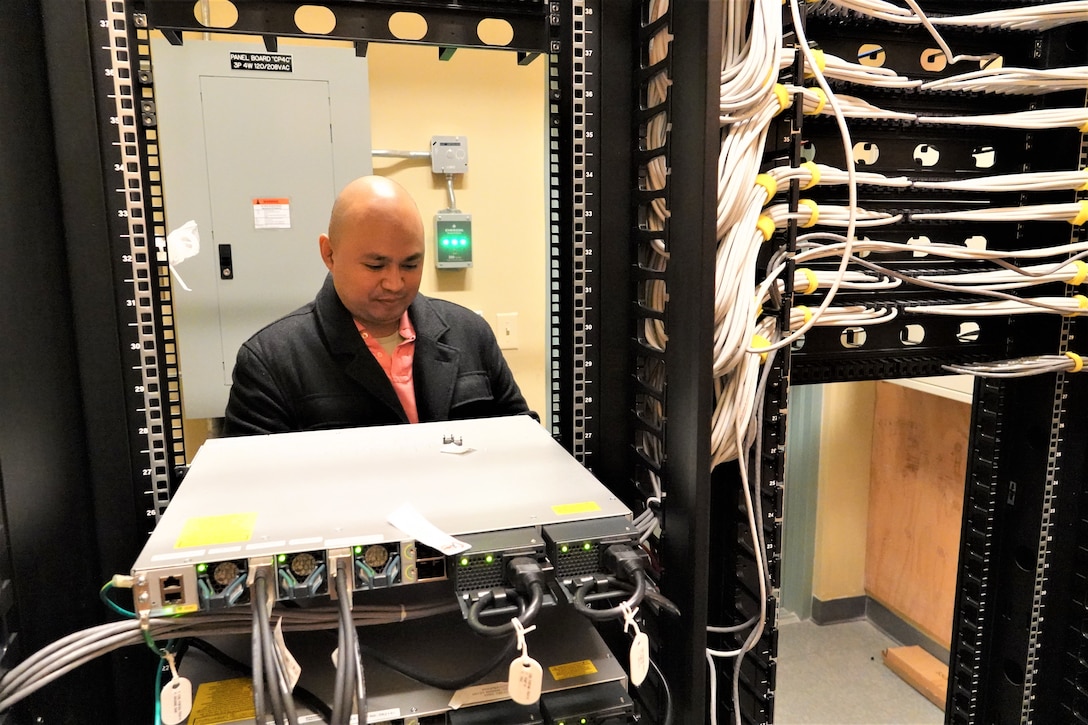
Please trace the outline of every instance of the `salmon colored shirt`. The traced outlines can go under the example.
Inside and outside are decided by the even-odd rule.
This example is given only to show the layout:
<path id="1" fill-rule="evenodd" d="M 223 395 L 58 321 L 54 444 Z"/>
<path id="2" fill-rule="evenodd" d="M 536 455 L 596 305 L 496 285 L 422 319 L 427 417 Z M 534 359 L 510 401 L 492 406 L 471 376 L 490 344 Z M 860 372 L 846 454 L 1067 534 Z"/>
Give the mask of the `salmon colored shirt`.
<path id="1" fill-rule="evenodd" d="M 415 332 L 407 312 L 402 315 L 398 332 L 402 340 L 394 349 L 391 356 L 384 348 L 378 339 L 369 334 L 365 327 L 356 320 L 355 324 L 367 346 L 384 371 L 391 383 L 410 423 L 419 423 L 413 381 L 413 369 Z"/>

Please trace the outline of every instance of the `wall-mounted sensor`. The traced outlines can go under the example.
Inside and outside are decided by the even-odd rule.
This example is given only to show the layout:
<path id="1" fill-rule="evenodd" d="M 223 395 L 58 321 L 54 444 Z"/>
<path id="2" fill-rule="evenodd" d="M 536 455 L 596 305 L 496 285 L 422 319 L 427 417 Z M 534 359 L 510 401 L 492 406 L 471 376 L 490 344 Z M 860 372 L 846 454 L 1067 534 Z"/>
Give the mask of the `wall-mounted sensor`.
<path id="1" fill-rule="evenodd" d="M 442 211 L 435 214 L 436 268 L 441 269 L 467 268 L 472 266 L 472 246 L 471 215 L 459 212 Z"/>

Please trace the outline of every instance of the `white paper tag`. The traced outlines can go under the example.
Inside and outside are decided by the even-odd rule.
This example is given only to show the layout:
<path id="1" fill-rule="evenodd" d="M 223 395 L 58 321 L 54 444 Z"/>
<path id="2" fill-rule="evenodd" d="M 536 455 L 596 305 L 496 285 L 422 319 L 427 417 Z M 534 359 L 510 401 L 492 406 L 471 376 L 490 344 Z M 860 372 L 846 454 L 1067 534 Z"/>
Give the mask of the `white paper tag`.
<path id="1" fill-rule="evenodd" d="M 647 674 L 649 666 L 649 645 L 648 636 L 643 632 L 639 632 L 633 639 L 630 652 L 630 675 L 632 684 L 637 687 L 643 682 Z"/>
<path id="2" fill-rule="evenodd" d="M 540 698 L 543 677 L 541 665 L 534 659 L 520 656 L 511 663 L 508 675 L 508 689 L 510 698 L 518 704 L 529 705 L 536 703 Z"/>
<path id="3" fill-rule="evenodd" d="M 299 680 L 301 673 L 301 667 L 286 646 L 282 629 L 282 617 L 277 620 L 274 632 L 275 645 L 284 664 L 289 692 L 293 690 Z"/>
<path id="4" fill-rule="evenodd" d="M 458 554 L 469 549 L 471 545 L 458 540 L 437 528 L 409 503 L 405 503 L 388 515 L 387 521 L 413 538 L 449 556 Z"/>
<path id="5" fill-rule="evenodd" d="M 161 718 L 163 725 L 178 725 L 187 719 L 191 711 L 193 702 L 191 681 L 184 677 L 172 678 L 162 690 L 160 694 Z"/>

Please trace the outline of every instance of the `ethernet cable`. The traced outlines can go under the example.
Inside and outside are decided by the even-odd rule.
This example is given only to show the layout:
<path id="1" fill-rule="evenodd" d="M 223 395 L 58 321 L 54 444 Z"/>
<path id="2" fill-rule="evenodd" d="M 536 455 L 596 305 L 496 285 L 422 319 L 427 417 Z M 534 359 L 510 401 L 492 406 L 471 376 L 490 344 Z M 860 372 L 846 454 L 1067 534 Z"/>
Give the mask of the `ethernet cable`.
<path id="1" fill-rule="evenodd" d="M 862 85 L 887 88 L 897 88 L 902 89 L 917 88 L 922 85 L 922 81 L 904 76 L 889 68 L 876 66 L 871 66 L 850 62 L 844 59 L 824 51 L 813 51 L 814 56 L 820 64 L 821 69 L 826 77 L 837 80 Z"/>
<path id="2" fill-rule="evenodd" d="M 1054 108 L 1030 110 L 996 114 L 945 116 L 917 116 L 917 122 L 928 124 L 948 124 L 1036 130 L 1060 128 L 1074 128 L 1088 133 L 1088 108 Z"/>
<path id="3" fill-rule="evenodd" d="M 30 655 L 0 678 L 0 712 L 5 711 L 26 697 L 70 671 L 98 657 L 122 647 L 145 644 L 145 633 L 139 620 L 127 619 L 81 630 L 61 638 Z M 252 613 L 238 608 L 217 613 L 202 613 L 173 618 L 149 618 L 145 623 L 147 636 L 155 640 L 233 634 L 249 634 L 253 632 Z M 404 605 L 356 607 L 353 612 L 355 627 L 398 622 L 460 611 L 457 602 L 443 602 L 424 605 Z M 307 631 L 329 629 L 337 626 L 339 616 L 335 608 L 320 606 L 305 609 L 273 608 L 273 616 L 283 620 L 284 631 Z"/>
<path id="4" fill-rule="evenodd" d="M 1088 3 L 1084 0 L 1076 0 L 1069 2 L 1059 2 L 957 16 L 934 18 L 931 22 L 936 25 L 982 28 L 996 28 L 1008 30 L 1031 31 L 1042 31 L 1069 24 L 1083 23 L 1088 15 Z"/>
<path id="5" fill-rule="evenodd" d="M 1083 371 L 1084 357 L 1071 351 L 1060 355 L 1041 355 L 989 362 L 942 365 L 942 368 L 951 372 L 986 378 L 1013 378 L 1026 377 L 1043 374 L 1072 373 Z"/>
<path id="6" fill-rule="evenodd" d="M 1042 69 L 1007 67 L 988 68 L 924 82 L 920 86 L 921 90 L 991 93 L 1011 95 L 1039 95 L 1071 90 L 1080 90 L 1088 86 L 1088 66 Z"/>
<path id="7" fill-rule="evenodd" d="M 1072 171 L 1032 172 L 979 177 L 971 177 L 947 181 L 933 181 L 917 180 L 912 183 L 913 187 L 923 189 L 943 189 L 947 190 L 1032 192 L 1041 191 L 1064 191 L 1069 190 L 1088 191 L 1088 168 Z"/>
<path id="8" fill-rule="evenodd" d="M 1039 221 L 1064 221 L 1076 226 L 1081 226 L 1088 222 L 1088 201 L 1059 204 L 1028 205 L 1013 207 L 997 207 L 939 212 L 926 212 L 912 213 L 908 216 L 912 220 L 1000 221 L 1004 222 Z"/>

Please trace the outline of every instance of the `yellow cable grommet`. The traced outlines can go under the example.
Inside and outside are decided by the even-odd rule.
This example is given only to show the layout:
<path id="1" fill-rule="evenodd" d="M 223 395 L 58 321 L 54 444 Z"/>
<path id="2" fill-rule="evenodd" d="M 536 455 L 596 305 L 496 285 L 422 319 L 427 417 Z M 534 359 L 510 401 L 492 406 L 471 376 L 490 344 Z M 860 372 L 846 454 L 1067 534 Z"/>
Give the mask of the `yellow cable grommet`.
<path id="1" fill-rule="evenodd" d="M 821 176 L 820 170 L 814 162 L 806 161 L 799 166 L 809 171 L 811 175 L 811 180 L 805 185 L 800 186 L 800 190 L 806 190 L 816 185 L 820 182 Z"/>
<path id="2" fill-rule="evenodd" d="M 1081 200 L 1079 203 L 1079 213 L 1069 221 L 1074 226 L 1080 226 L 1088 222 L 1088 200 Z"/>
<path id="3" fill-rule="evenodd" d="M 754 349 L 760 349 L 770 347 L 770 341 L 765 337 L 759 334 L 754 334 L 750 346 Z M 767 353 L 760 353 L 761 362 L 765 362 L 767 358 Z"/>
<path id="4" fill-rule="evenodd" d="M 789 93 L 784 85 L 777 82 L 773 87 L 773 92 L 777 99 L 779 106 L 779 110 L 775 115 L 790 107 L 791 103 L 791 98 Z"/>
<path id="5" fill-rule="evenodd" d="M 1088 277 L 1088 264 L 1082 260 L 1075 260 L 1074 265 L 1077 272 L 1066 283 L 1073 286 L 1077 286 L 1083 283 Z"/>
<path id="6" fill-rule="evenodd" d="M 816 66 L 821 73 L 826 69 L 826 59 L 824 51 L 820 49 L 812 49 L 811 52 L 816 64 Z M 806 77 L 814 77 L 815 73 L 806 68 L 804 75 Z"/>
<path id="7" fill-rule="evenodd" d="M 766 215 L 761 215 L 756 222 L 756 226 L 762 234 L 765 241 L 769 241 L 775 232 L 776 227 L 773 219 Z"/>
<path id="8" fill-rule="evenodd" d="M 799 226 L 803 228 L 809 228 L 816 225 L 819 217 L 819 208 L 817 203 L 810 199 L 803 199 L 799 200 L 799 206 L 803 206 L 809 209 L 810 213 L 809 219 L 804 223 L 799 223 Z"/>
<path id="9" fill-rule="evenodd" d="M 817 96 L 817 104 L 814 110 L 810 111 L 803 111 L 807 115 L 816 115 L 820 114 L 826 105 L 828 100 L 827 96 L 821 88 L 811 88 L 810 90 Z"/>
<path id="10" fill-rule="evenodd" d="M 818 290 L 819 286 L 817 277 L 814 271 L 808 268 L 803 268 L 803 267 L 796 270 L 805 276 L 808 282 L 808 286 L 799 293 L 806 295 L 812 294 Z"/>
<path id="11" fill-rule="evenodd" d="M 766 200 L 764 206 L 770 203 L 770 202 L 778 190 L 777 182 L 774 177 L 768 174 L 758 174 L 755 180 L 755 185 L 763 187 L 766 193 Z"/>

